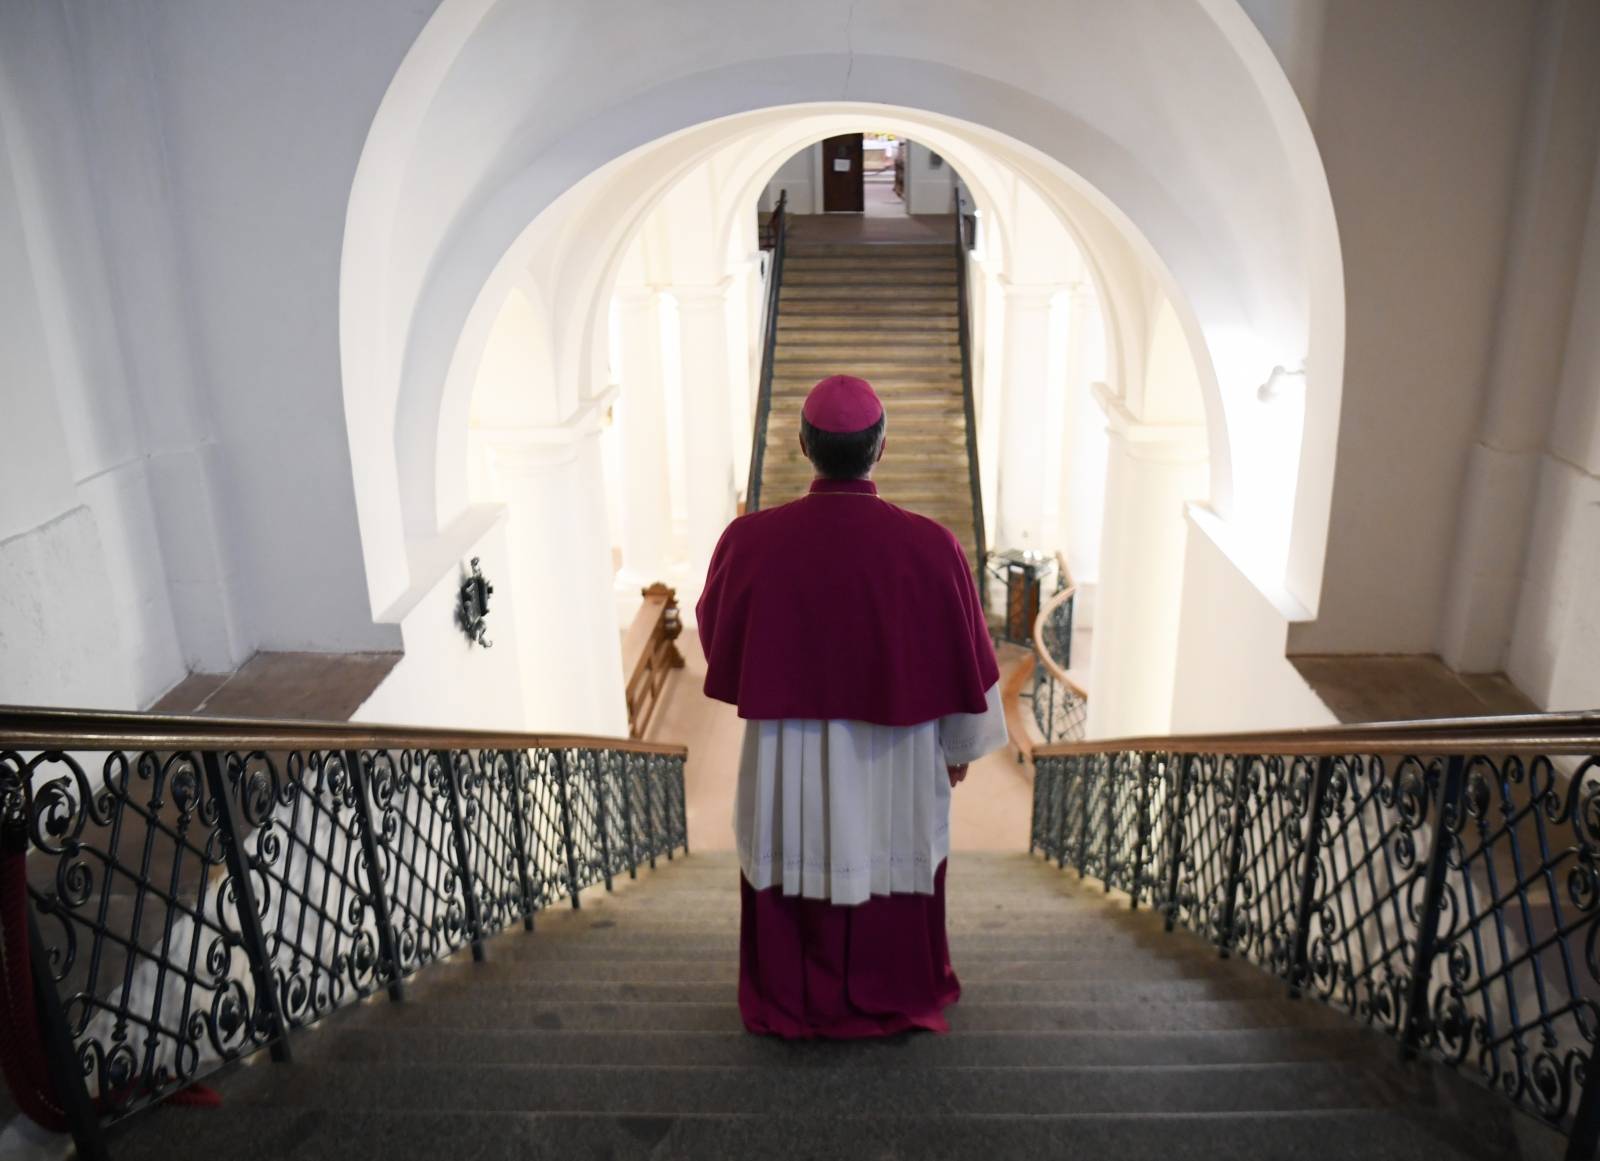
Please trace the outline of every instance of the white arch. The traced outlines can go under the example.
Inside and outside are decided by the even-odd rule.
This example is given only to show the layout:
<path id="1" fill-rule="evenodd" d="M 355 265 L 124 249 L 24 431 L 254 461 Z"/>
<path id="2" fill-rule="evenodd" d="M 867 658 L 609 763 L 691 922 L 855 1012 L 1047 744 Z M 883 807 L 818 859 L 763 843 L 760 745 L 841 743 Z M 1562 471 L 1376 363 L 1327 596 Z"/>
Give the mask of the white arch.
<path id="1" fill-rule="evenodd" d="M 701 16 L 719 21 L 719 38 L 703 38 L 664 5 L 614 28 L 583 6 L 498 0 L 445 0 L 403 65 L 379 111 L 352 188 L 341 281 L 341 342 L 348 419 L 371 601 L 380 610 L 408 583 L 407 539 L 433 530 L 401 508 L 402 479 L 436 474 L 435 449 L 418 445 L 419 417 L 435 410 L 456 345 L 502 260 L 540 211 L 586 178 L 649 146 L 657 161 L 705 150 L 735 127 L 756 130 L 794 115 L 794 104 L 843 100 L 919 111 L 917 119 L 992 132 L 984 141 L 1059 203 L 1075 195 L 1168 273 L 1191 340 L 1216 370 L 1213 427 L 1235 439 L 1251 433 L 1230 412 L 1274 363 L 1307 363 L 1306 437 L 1293 470 L 1294 523 L 1280 577 L 1303 604 L 1314 609 L 1325 538 L 1342 369 L 1343 305 L 1337 237 L 1324 175 L 1300 107 L 1270 52 L 1234 0 L 1155 0 L 1111 6 L 1088 0 L 937 16 L 903 0 L 814 4 L 807 21 L 774 20 L 765 5 L 705 0 Z M 620 53 L 636 65 L 627 92 L 614 62 Z"/>

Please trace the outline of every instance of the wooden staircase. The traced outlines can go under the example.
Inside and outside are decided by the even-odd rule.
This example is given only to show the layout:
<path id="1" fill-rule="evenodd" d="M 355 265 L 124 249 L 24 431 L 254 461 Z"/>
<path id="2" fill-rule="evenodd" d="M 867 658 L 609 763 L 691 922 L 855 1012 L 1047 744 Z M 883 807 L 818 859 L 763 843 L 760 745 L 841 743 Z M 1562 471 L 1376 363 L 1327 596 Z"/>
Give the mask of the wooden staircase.
<path id="1" fill-rule="evenodd" d="M 954 244 L 823 243 L 788 242 L 777 314 L 771 402 L 760 486 L 761 507 L 771 507 L 803 495 L 814 473 L 798 447 L 799 411 L 806 393 L 820 379 L 839 372 L 869 379 L 882 398 L 888 415 L 887 451 L 874 476 L 884 498 L 941 522 L 957 536 L 972 561 L 976 557 L 959 339 L 958 266 Z"/>

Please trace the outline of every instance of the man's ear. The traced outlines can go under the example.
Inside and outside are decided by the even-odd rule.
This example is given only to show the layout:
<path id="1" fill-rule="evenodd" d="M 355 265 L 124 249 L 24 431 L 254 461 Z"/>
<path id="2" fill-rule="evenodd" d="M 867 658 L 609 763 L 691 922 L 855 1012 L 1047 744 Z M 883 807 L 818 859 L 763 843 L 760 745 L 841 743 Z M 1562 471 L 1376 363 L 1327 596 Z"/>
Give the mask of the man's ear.
<path id="1" fill-rule="evenodd" d="M 887 446 L 887 437 L 885 436 L 880 442 L 879 448 L 874 463 L 881 462 L 882 459 Z"/>
<path id="2" fill-rule="evenodd" d="M 798 436 L 798 443 L 803 455 L 809 460 L 809 452 L 804 434 L 802 431 Z"/>

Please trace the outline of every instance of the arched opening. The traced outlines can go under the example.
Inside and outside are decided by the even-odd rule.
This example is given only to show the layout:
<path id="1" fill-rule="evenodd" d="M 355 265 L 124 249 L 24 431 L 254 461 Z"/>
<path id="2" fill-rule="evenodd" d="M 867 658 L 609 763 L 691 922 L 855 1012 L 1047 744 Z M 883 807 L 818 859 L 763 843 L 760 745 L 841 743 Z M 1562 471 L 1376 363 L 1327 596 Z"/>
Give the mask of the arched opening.
<path id="1" fill-rule="evenodd" d="M 1005 351 L 1030 352 L 1048 384 L 1051 316 L 1072 309 L 1051 292 L 1050 248 L 1009 246 L 1005 221 L 1053 222 L 1081 268 L 1103 321 L 1106 377 L 1097 393 L 1118 437 L 1148 456 L 1151 441 L 1200 446 L 1205 479 L 1165 496 L 1205 500 L 1234 534 L 1230 548 L 1257 588 L 1315 599 L 1303 578 L 1318 575 L 1332 434 L 1310 422 L 1338 404 L 1337 259 L 1319 166 L 1282 77 L 1262 72 L 1265 48 L 1230 4 L 1196 4 L 1185 10 L 1196 45 L 1236 116 L 1224 153 L 1177 170 L 1159 168 L 1140 141 L 1190 130 L 1215 137 L 1175 105 L 1144 135 L 1111 125 L 1098 98 L 1084 92 L 1022 94 L 979 73 L 958 73 L 929 59 L 877 58 L 850 101 L 822 100 L 815 74 L 754 38 L 745 64 L 704 66 L 622 101 L 583 129 L 545 134 L 506 114 L 530 98 L 529 79 L 468 67 L 483 37 L 532 35 L 520 12 L 467 2 L 445 5 L 395 81 L 358 172 L 347 236 L 343 331 L 347 403 L 373 606 L 403 619 L 395 591 L 444 546 L 451 546 L 470 506 L 467 419 L 489 337 L 512 288 L 532 277 L 548 304 L 550 381 L 529 392 L 517 420 L 522 444 L 563 443 L 575 422 L 604 430 L 613 397 L 612 354 L 629 363 L 620 316 L 632 314 L 635 339 L 675 313 L 677 391 L 705 396 L 678 409 L 683 462 L 698 466 L 682 483 L 690 577 L 735 504 L 750 369 L 737 373 L 738 304 L 751 304 L 754 197 L 801 145 L 871 123 L 926 143 L 960 170 L 989 231 L 995 273 L 974 301 L 1012 299 L 1007 322 L 982 336 L 984 366 L 1003 368 Z M 1060 401 L 1046 390 L 984 430 L 992 474 L 1016 453 L 1004 433 L 1057 431 L 1037 416 Z M 997 534 L 1062 511 L 1063 492 L 1025 504 L 992 478 Z M 443 177 L 417 159 L 444 149 L 449 130 L 487 102 L 497 109 L 493 130 L 454 145 L 456 166 Z M 1164 336 L 1180 335 L 1197 406 L 1165 414 L 1174 389 L 1151 380 L 1171 370 L 1170 344 L 1152 346 L 1158 323 Z M 1305 369 L 1302 393 L 1285 405 L 1260 392 L 1274 365 Z M 1246 229 L 1243 219 L 1274 197 L 1296 199 L 1304 213 Z M 671 269 L 672 290 L 645 302 L 660 265 Z M 603 493 L 606 455 L 582 477 Z M 1240 136 L 1261 148 L 1247 169 L 1237 151 Z M 651 232 L 662 213 L 695 228 Z M 1170 85 L 1141 66 L 1127 84 Z M 884 90 L 922 101 L 892 105 L 872 98 Z M 1144 29 L 1166 52 L 1173 29 Z M 634 457 L 611 455 L 613 480 Z M 1182 549 L 1166 572 L 1181 585 Z M 1316 357 L 1306 337 L 1322 323 Z M 1150 571 L 1149 559 L 1118 564 Z M 372 182 L 400 185 L 379 196 Z"/>

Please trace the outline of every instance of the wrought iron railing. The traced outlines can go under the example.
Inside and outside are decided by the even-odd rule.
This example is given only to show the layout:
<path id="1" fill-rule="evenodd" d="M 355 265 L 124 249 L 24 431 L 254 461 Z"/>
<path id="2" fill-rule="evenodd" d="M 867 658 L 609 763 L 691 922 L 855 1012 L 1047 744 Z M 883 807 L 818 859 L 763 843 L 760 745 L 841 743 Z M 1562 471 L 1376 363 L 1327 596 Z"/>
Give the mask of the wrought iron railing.
<path id="1" fill-rule="evenodd" d="M 1568 1133 L 1570 1158 L 1593 1158 L 1600 1140 L 1600 1067 L 1592 1067 L 1600 1007 L 1600 716 L 1564 715 L 1218 737 L 1158 738 L 1046 747 L 1037 750 L 1031 849 L 1164 913 L 1168 930 L 1181 925 L 1227 954 L 1242 956 L 1283 980 L 1290 994 L 1314 997 L 1397 1039 L 1405 1056 L 1423 1055 L 1476 1075 L 1503 1098 Z"/>
<path id="2" fill-rule="evenodd" d="M 761 367 L 753 430 L 753 438 L 747 483 L 745 511 L 752 512 L 759 509 L 766 439 L 771 408 L 772 388 L 778 332 L 778 317 L 787 233 L 787 190 L 781 192 L 776 206 L 762 230 L 761 246 L 771 252 L 762 330 L 763 342 Z"/>
<path id="3" fill-rule="evenodd" d="M 972 366 L 972 348 L 968 272 L 968 251 L 975 242 L 976 220 L 967 211 L 964 196 L 958 188 L 956 223 L 954 243 L 957 267 L 958 333 L 962 381 L 970 498 L 974 528 L 975 578 L 983 608 L 987 609 L 989 604 L 986 576 L 987 550 L 980 467 L 978 455 L 978 432 L 974 378 Z M 970 221 L 973 233 L 967 230 Z"/>
<path id="4" fill-rule="evenodd" d="M 26 994 L 29 975 L 37 990 L 38 1035 L 49 1075 L 34 1078 L 47 1116 L 58 1110 L 84 1157 L 104 1157 L 101 1128 L 173 1095 L 219 1067 L 264 1049 L 286 1060 L 294 1033 L 350 1002 L 385 990 L 398 1001 L 408 976 L 465 947 L 480 960 L 486 938 L 519 922 L 531 931 L 536 913 L 564 898 L 578 907 L 582 890 L 687 850 L 683 748 L 612 739 L 0 709 L 0 891 L 12 886 L 5 903 L 8 997 Z"/>

